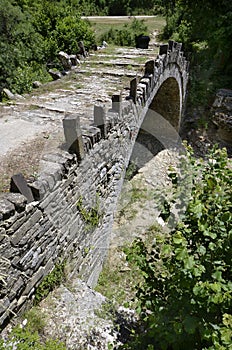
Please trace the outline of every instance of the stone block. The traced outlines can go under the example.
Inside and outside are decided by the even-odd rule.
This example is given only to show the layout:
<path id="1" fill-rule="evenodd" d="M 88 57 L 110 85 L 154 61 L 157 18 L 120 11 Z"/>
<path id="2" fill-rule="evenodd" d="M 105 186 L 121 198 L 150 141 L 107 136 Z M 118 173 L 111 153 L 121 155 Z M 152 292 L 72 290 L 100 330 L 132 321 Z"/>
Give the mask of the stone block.
<path id="1" fill-rule="evenodd" d="M 69 151 L 75 153 L 77 156 L 80 161 L 84 158 L 85 154 L 84 150 L 84 146 L 81 129 L 80 126 L 80 117 L 77 115 L 68 112 L 63 120 L 63 125 L 65 138 L 66 142 L 66 146 Z"/>
<path id="2" fill-rule="evenodd" d="M 23 215 L 19 214 L 16 213 L 16 214 L 6 221 L 5 221 L 7 233 L 9 235 L 15 234 L 13 233 L 28 220 L 28 217 L 26 212 L 24 210 Z"/>
<path id="3" fill-rule="evenodd" d="M 52 76 L 53 80 L 57 80 L 62 78 L 62 76 L 61 72 L 57 71 L 58 70 L 49 69 L 48 73 Z"/>
<path id="4" fill-rule="evenodd" d="M 83 41 L 79 41 L 78 44 L 79 49 L 79 53 L 78 54 L 82 56 L 84 58 L 86 58 L 88 55 L 87 50 L 86 52 L 85 47 Z"/>
<path id="5" fill-rule="evenodd" d="M 24 280 L 25 278 L 24 279 L 20 276 L 16 278 L 14 282 L 12 287 L 10 291 L 9 297 L 10 301 L 11 301 L 19 295 L 20 295 L 25 286 L 25 284 L 26 284 Z"/>
<path id="6" fill-rule="evenodd" d="M 168 50 L 173 51 L 174 47 L 174 43 L 176 43 L 172 40 L 169 40 L 168 43 Z"/>
<path id="7" fill-rule="evenodd" d="M 44 197 L 47 191 L 47 185 L 41 180 L 37 180 L 30 184 L 29 185 L 31 189 L 35 200 L 38 201 L 42 200 Z"/>
<path id="8" fill-rule="evenodd" d="M 10 305 L 10 301 L 8 297 L 6 295 L 4 298 L 0 299 L 0 315 L 4 313 L 9 306 Z"/>
<path id="9" fill-rule="evenodd" d="M 136 48 L 144 49 L 148 49 L 149 44 L 150 40 L 150 37 L 145 35 L 140 35 L 138 36 L 137 36 L 135 40 L 136 44 Z"/>
<path id="10" fill-rule="evenodd" d="M 53 176 L 54 180 L 57 181 L 61 180 L 62 176 L 64 172 L 64 167 L 61 163 L 51 162 L 43 160 L 41 160 L 40 163 L 40 173 L 39 178 L 45 175 Z"/>
<path id="11" fill-rule="evenodd" d="M 101 131 L 101 135 L 104 139 L 107 135 L 107 131 L 106 118 L 106 112 L 104 107 L 96 105 L 94 105 L 94 125 L 96 125 Z"/>
<path id="12" fill-rule="evenodd" d="M 150 92 L 150 79 L 145 77 L 143 77 L 142 79 L 141 77 L 140 84 L 144 84 L 146 87 L 146 98 L 149 96 Z"/>
<path id="13" fill-rule="evenodd" d="M 6 193 L 4 196 L 7 200 L 13 204 L 14 204 L 15 208 L 18 211 L 16 212 L 20 212 L 24 211 L 25 207 L 26 207 L 27 199 L 25 196 L 18 193 Z"/>
<path id="14" fill-rule="evenodd" d="M 78 59 L 76 55 L 69 55 L 69 57 L 73 66 L 76 66 L 80 64 L 80 60 Z"/>
<path id="15" fill-rule="evenodd" d="M 108 134 L 111 128 L 112 129 L 119 121 L 119 115 L 116 111 L 110 110 L 109 112 L 108 110 L 107 117 L 109 123 Z"/>
<path id="16" fill-rule="evenodd" d="M 42 212 L 40 210 L 36 210 L 28 219 L 13 235 L 10 239 L 13 246 L 21 246 L 25 244 L 35 231 L 36 231 L 37 227 L 35 227 L 36 223 L 38 223 L 42 216 Z M 26 235 L 28 231 L 30 236 Z"/>
<path id="17" fill-rule="evenodd" d="M 70 70 L 72 66 L 72 62 L 68 54 L 62 51 L 61 50 L 58 54 L 58 56 L 65 71 L 66 70 Z"/>
<path id="18" fill-rule="evenodd" d="M 153 60 L 151 60 L 145 63 L 145 75 L 153 74 L 154 76 L 155 61 Z"/>
<path id="19" fill-rule="evenodd" d="M 10 191 L 14 193 L 20 193 L 25 197 L 27 198 L 28 203 L 35 201 L 31 190 L 26 180 L 22 174 L 20 173 L 17 174 L 12 176 L 11 179 L 10 187 Z"/>
<path id="20" fill-rule="evenodd" d="M 33 275 L 28 282 L 27 281 L 26 287 L 23 292 L 23 296 L 27 296 L 30 292 L 31 290 L 37 286 L 42 278 L 46 275 L 44 267 L 40 267 L 38 271 L 34 274 Z"/>
<path id="21" fill-rule="evenodd" d="M 44 155 L 42 159 L 45 161 L 50 162 L 56 163 L 62 165 L 65 170 L 68 171 L 72 164 L 73 163 L 75 162 L 74 155 L 71 154 L 67 152 L 64 152 L 60 153 L 49 153 Z"/>
<path id="22" fill-rule="evenodd" d="M 9 321 L 9 319 L 14 313 L 15 307 L 16 309 L 17 301 L 15 300 L 11 302 L 11 303 L 4 313 L 1 315 L 0 320 L 0 326 L 2 326 L 6 325 Z"/>
<path id="23" fill-rule="evenodd" d="M 122 94 L 120 93 L 121 94 L 116 94 L 112 95 L 112 110 L 117 112 L 119 116 L 119 118 L 121 118 L 122 110 Z"/>
<path id="24" fill-rule="evenodd" d="M 135 78 L 130 81 L 130 96 L 132 99 L 134 103 L 136 103 L 137 97 L 137 87 L 138 81 L 136 76 Z"/>
<path id="25" fill-rule="evenodd" d="M 2 196 L 0 198 L 0 220 L 5 220 L 9 218 L 13 215 L 15 214 L 15 208 L 14 204 L 9 201 Z"/>
<path id="26" fill-rule="evenodd" d="M 159 55 L 162 55 L 167 54 L 169 47 L 169 45 L 167 44 L 162 44 L 164 45 L 160 45 L 159 50 Z"/>
<path id="27" fill-rule="evenodd" d="M 89 139 L 89 141 L 88 146 L 90 150 L 94 145 L 96 143 L 100 140 L 101 136 L 101 132 L 100 129 L 92 126 L 93 127 L 86 127 L 82 129 L 82 133 L 85 138 L 88 139 Z"/>

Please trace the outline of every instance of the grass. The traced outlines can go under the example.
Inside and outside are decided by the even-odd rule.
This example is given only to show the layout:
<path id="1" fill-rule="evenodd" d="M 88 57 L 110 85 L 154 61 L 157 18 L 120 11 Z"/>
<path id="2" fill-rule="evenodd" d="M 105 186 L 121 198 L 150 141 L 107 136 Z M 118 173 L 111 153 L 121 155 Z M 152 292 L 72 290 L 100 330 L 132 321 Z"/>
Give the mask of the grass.
<path id="1" fill-rule="evenodd" d="M 123 251 L 123 247 L 117 248 L 111 248 L 109 254 L 107 261 L 105 263 L 102 271 L 99 278 L 98 283 L 95 289 L 97 291 L 106 297 L 114 304 L 128 306 L 129 303 L 131 308 L 133 307 L 133 303 L 132 299 L 136 297 L 135 294 L 135 281 L 140 281 L 141 277 L 135 269 L 130 267 L 126 261 L 125 253 L 124 255 Z"/>
<path id="2" fill-rule="evenodd" d="M 126 16 L 124 17 L 116 18 L 109 17 L 105 17 L 93 18 L 89 17 L 88 20 L 92 26 L 94 30 L 96 38 L 96 43 L 101 44 L 99 41 L 102 35 L 110 30 L 111 27 L 117 27 L 117 29 L 122 29 L 125 24 L 133 23 L 132 22 L 134 18 L 133 16 L 130 17 Z M 148 32 L 152 34 L 155 30 L 156 31 L 160 32 L 166 23 L 164 17 L 159 16 L 156 16 L 152 17 L 148 17 L 143 19 L 144 23 L 148 28 Z"/>
<path id="3" fill-rule="evenodd" d="M 115 304 L 121 305 L 128 307 L 134 308 L 136 304 L 136 295 L 135 286 L 141 282 L 142 278 L 136 266 L 129 263 L 126 259 L 126 252 L 129 248 L 131 243 L 134 239 L 130 233 L 123 238 L 120 236 L 120 242 L 117 246 L 113 243 L 109 250 L 108 256 L 101 273 L 97 285 L 95 289 L 106 297 Z M 148 192 L 146 188 L 143 188 L 141 181 L 132 177 L 128 186 L 124 190 L 122 195 L 119 201 L 119 205 L 117 213 L 115 217 L 115 221 L 120 227 L 122 218 L 127 222 L 133 220 L 136 215 L 140 205 L 142 205 L 151 199 L 153 195 L 150 191 Z"/>
<path id="4" fill-rule="evenodd" d="M 44 339 L 43 331 L 46 325 L 46 315 L 43 314 L 39 308 L 33 307 L 30 311 L 26 312 L 21 319 L 21 324 L 14 327 L 12 329 L 7 335 L 7 340 L 0 339 L 0 350 L 8 349 L 11 350 L 15 349 L 24 350 L 36 349 L 37 350 L 66 350 L 65 344 L 57 340 L 51 338 L 47 339 Z"/>

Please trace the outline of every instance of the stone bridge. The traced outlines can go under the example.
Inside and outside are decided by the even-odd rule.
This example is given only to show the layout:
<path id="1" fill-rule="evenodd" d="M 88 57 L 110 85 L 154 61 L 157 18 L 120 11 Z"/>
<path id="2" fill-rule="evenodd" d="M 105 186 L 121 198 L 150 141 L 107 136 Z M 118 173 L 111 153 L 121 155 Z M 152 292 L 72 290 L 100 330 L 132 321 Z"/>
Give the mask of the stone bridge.
<path id="1" fill-rule="evenodd" d="M 188 76 L 188 63 L 184 56 L 179 43 L 171 41 L 161 46 L 157 58 L 146 63 L 143 78 L 132 78 L 127 93 L 120 93 L 112 95 L 112 108 L 107 111 L 100 105 L 94 105 L 94 116 L 91 126 L 80 126 L 80 119 L 77 113 L 67 113 L 63 120 L 63 124 L 66 143 L 63 148 L 55 153 L 46 154 L 40 162 L 40 172 L 36 181 L 28 184 L 20 174 L 13 176 L 11 184 L 11 192 L 2 194 L 0 200 L 0 322 L 3 328 L 12 316 L 24 310 L 31 301 L 40 282 L 53 270 L 54 266 L 64 261 L 67 262 L 70 278 L 74 272 L 91 286 L 95 285 L 109 246 L 111 229 L 118 198 L 121 190 L 126 169 L 139 134 L 143 129 L 143 134 L 157 138 L 165 146 L 175 147 L 184 109 Z"/>

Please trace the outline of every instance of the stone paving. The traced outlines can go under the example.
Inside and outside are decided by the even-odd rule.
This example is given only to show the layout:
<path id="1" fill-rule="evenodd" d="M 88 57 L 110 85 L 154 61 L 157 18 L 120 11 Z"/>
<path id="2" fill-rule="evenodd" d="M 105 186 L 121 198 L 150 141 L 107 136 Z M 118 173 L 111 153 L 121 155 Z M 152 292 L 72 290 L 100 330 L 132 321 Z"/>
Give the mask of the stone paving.
<path id="1" fill-rule="evenodd" d="M 131 78 L 143 76 L 144 63 L 151 58 L 155 58 L 159 49 L 154 45 L 147 50 L 131 48 L 109 48 L 90 53 L 86 59 L 81 61 L 80 65 L 72 68 L 70 72 L 61 79 L 44 84 L 30 93 L 5 103 L 0 103 L 0 192 L 8 191 L 11 176 L 20 172 L 29 180 L 36 176 L 43 153 L 54 152 L 65 143 L 62 122 L 66 112 L 77 113 L 80 117 L 80 123 L 82 129 L 93 123 L 93 113 L 95 104 L 103 106 L 107 109 L 111 108 L 111 99 L 113 94 L 121 92 L 127 96 Z"/>
<path id="2" fill-rule="evenodd" d="M 106 108 L 111 106 L 111 98 L 112 94 L 122 90 L 129 86 L 129 80 L 134 77 L 142 75 L 142 68 L 144 64 L 151 56 L 155 58 L 156 54 L 153 48 L 145 50 L 130 48 L 119 48 L 110 54 L 106 54 L 99 51 L 90 54 L 90 56 L 77 67 L 73 68 L 69 75 L 58 81 L 51 82 L 32 92 L 32 93 L 14 101 L 10 104 L 0 104 L 0 133 L 1 137 L 0 146 L 0 157 L 6 155 L 8 152 L 18 148 L 20 143 L 32 139 L 45 131 L 51 133 L 62 128 L 62 120 L 66 112 L 71 112 L 78 113 L 81 117 L 81 126 L 92 123 L 94 104 L 104 104 Z M 139 58 L 139 63 L 135 60 Z"/>

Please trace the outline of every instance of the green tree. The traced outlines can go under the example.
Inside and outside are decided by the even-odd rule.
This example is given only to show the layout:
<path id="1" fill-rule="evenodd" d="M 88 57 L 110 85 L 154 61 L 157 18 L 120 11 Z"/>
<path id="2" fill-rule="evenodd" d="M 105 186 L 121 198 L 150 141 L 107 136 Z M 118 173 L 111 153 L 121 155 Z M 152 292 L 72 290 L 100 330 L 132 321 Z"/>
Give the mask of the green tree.
<path id="1" fill-rule="evenodd" d="M 127 0 L 120 0 L 122 1 L 116 0 L 110 0 L 109 3 L 109 15 L 117 16 L 128 15 L 129 13 L 129 1 Z"/>
<path id="2" fill-rule="evenodd" d="M 0 16 L 1 20 L 0 25 L 0 39 L 1 37 L 0 46 L 1 50 L 0 57 L 0 91 L 5 87 L 13 88 L 14 91 L 20 93 L 26 90 L 28 86 L 23 87 L 24 83 L 20 84 L 18 77 L 19 70 L 23 71 L 26 66 L 28 72 L 28 67 L 33 66 L 35 62 L 42 62 L 44 58 L 43 49 L 43 39 L 34 29 L 30 21 L 28 21 L 28 15 L 23 12 L 22 11 L 19 6 L 14 5 L 9 1 L 3 0 L 0 4 Z M 11 84 L 17 80 L 18 84 L 16 88 Z"/>
<path id="3" fill-rule="evenodd" d="M 28 0 L 1 0 L 0 6 L 0 94 L 4 87 L 11 89 L 13 92 L 22 93 L 31 90 L 33 80 L 47 81 L 50 77 L 46 69 L 47 64 L 51 63 L 58 64 L 57 54 L 61 49 L 70 53 L 76 53 L 78 41 L 83 40 L 86 47 L 91 46 L 94 40 L 93 32 L 89 24 L 81 19 L 79 13 L 80 8 L 78 6 L 79 2 L 72 0 L 51 1 L 45 0 L 36 0 L 32 2 Z"/>
<path id="4" fill-rule="evenodd" d="M 194 59 L 193 63 L 199 61 L 199 55 L 195 55 L 201 51 L 205 51 L 204 61 L 206 61 L 208 56 L 208 70 L 209 68 L 209 64 L 212 71 L 212 75 L 216 74 L 218 79 L 221 73 L 224 77 L 224 84 L 229 87 L 231 83 L 232 69 L 231 59 L 232 57 L 232 48 L 230 43 L 232 42 L 232 2 L 229 0 L 218 0 L 212 1 L 208 0 L 204 1 L 196 0 L 170 0 L 165 2 L 167 25 L 164 31 L 164 35 L 166 38 L 171 36 L 176 40 L 183 42 L 188 50 L 194 53 L 193 57 Z"/>

